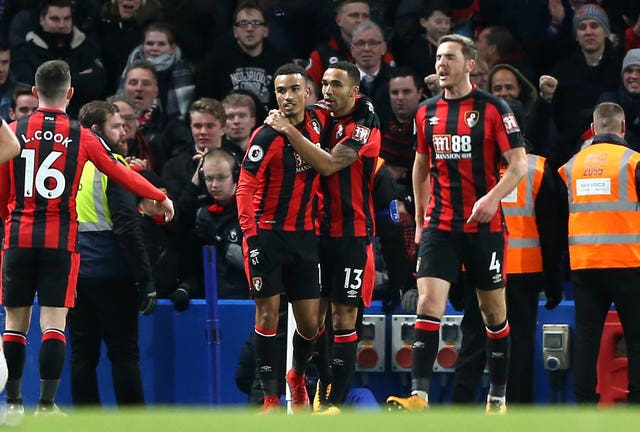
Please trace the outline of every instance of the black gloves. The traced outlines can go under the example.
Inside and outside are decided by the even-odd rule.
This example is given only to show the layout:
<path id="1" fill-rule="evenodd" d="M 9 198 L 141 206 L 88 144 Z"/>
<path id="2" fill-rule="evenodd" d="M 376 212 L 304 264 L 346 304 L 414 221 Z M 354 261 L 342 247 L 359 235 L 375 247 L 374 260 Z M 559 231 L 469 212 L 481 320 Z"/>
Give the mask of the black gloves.
<path id="1" fill-rule="evenodd" d="M 248 257 L 250 265 L 254 268 L 260 270 L 265 271 L 269 264 L 268 260 L 266 256 L 263 252 L 257 235 L 255 235 L 247 238 L 248 252 Z"/>
<path id="2" fill-rule="evenodd" d="M 138 297 L 138 306 L 139 310 L 142 315 L 148 315 L 152 314 L 156 307 L 157 301 L 157 296 L 155 286 L 152 280 L 140 283 L 136 283 L 135 285 L 137 289 Z"/>
<path id="3" fill-rule="evenodd" d="M 184 311 L 189 308 L 190 302 L 190 296 L 188 286 L 182 283 L 181 283 L 171 295 L 171 299 L 173 300 L 174 305 L 174 309 L 179 312 Z"/>
<path id="4" fill-rule="evenodd" d="M 415 314 L 417 310 L 418 294 L 417 289 L 413 288 L 408 290 L 403 294 L 401 302 L 402 307 L 406 312 L 411 314 Z"/>
<path id="5" fill-rule="evenodd" d="M 395 289 L 391 286 L 388 286 L 381 297 L 382 305 L 382 311 L 386 314 L 392 313 L 401 302 L 401 293 L 399 289 Z"/>
<path id="6" fill-rule="evenodd" d="M 546 302 L 544 306 L 546 310 L 553 310 L 562 301 L 563 297 L 563 287 L 561 283 L 554 284 L 546 284 L 545 288 L 545 292 Z"/>

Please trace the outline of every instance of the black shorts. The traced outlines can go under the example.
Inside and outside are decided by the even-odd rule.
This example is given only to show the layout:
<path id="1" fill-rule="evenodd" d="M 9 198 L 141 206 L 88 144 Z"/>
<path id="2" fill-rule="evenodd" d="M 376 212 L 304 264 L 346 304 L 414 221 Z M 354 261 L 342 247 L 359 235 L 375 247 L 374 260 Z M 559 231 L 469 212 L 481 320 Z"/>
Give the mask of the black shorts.
<path id="1" fill-rule="evenodd" d="M 317 237 L 313 231 L 297 232 L 288 232 L 273 230 L 260 230 L 258 234 L 262 252 L 268 259 L 268 268 L 261 270 L 254 269 L 248 263 L 245 250 L 245 270 L 248 276 L 251 292 L 253 298 L 265 298 L 284 293 L 290 301 L 306 299 L 316 299 L 320 297 L 320 276 Z"/>
<path id="2" fill-rule="evenodd" d="M 319 243 L 322 281 L 321 296 L 334 302 L 358 307 L 362 298 L 366 306 L 370 301 L 375 281 L 375 267 L 373 263 L 373 253 L 371 243 L 367 237 L 353 237 L 339 238 L 321 237 Z"/>
<path id="3" fill-rule="evenodd" d="M 417 271 L 417 278 L 426 277 L 434 277 L 454 283 L 458 278 L 462 263 L 467 273 L 467 280 L 480 290 L 492 290 L 504 287 L 504 257 L 505 239 L 503 233 L 469 233 L 449 232 L 428 228 L 423 230 L 418 252 Z"/>
<path id="4" fill-rule="evenodd" d="M 35 248 L 12 248 L 2 251 L 2 302 L 5 307 L 21 307 L 33 305 L 35 295 L 38 295 L 38 303 L 42 306 L 72 308 L 75 304 L 76 286 L 80 261 L 80 253 L 57 249 Z"/>

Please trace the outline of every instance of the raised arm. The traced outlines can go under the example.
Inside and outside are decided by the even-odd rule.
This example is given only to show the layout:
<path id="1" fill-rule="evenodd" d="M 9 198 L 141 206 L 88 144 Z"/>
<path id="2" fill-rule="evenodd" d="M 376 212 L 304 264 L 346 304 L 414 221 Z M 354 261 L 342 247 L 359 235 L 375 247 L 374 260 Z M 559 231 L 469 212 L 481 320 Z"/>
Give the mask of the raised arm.
<path id="1" fill-rule="evenodd" d="M 96 136 L 92 135 L 83 141 L 86 146 L 89 158 L 101 172 L 132 193 L 139 196 L 152 199 L 157 202 L 158 214 L 164 213 L 165 219 L 168 221 L 174 218 L 174 207 L 172 201 L 168 198 L 166 194 L 154 186 L 143 177 L 136 172 L 115 161 L 108 153 Z"/>

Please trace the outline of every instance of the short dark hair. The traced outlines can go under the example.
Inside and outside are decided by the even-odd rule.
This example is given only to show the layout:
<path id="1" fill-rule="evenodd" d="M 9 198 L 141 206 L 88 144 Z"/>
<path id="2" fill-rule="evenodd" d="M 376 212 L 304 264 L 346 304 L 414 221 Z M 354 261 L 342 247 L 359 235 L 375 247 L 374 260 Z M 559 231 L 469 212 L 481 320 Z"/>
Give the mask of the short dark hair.
<path id="1" fill-rule="evenodd" d="M 327 69 L 334 68 L 332 69 L 337 69 L 345 71 L 352 82 L 353 86 L 360 86 L 360 74 L 359 70 L 356 65 L 347 61 L 339 61 L 335 63 L 330 65 L 329 65 Z"/>
<path id="2" fill-rule="evenodd" d="M 246 9 L 253 9 L 258 11 L 262 14 L 263 20 L 266 20 L 266 15 L 265 11 L 256 0 L 241 0 L 235 10 L 233 14 L 233 23 L 235 26 L 239 12 Z"/>
<path id="3" fill-rule="evenodd" d="M 507 28 L 503 26 L 488 26 L 486 36 L 488 45 L 495 45 L 497 51 L 501 57 L 503 57 L 515 51 L 516 45 L 512 32 Z"/>
<path id="4" fill-rule="evenodd" d="M 342 8 L 343 9 L 345 5 L 353 3 L 364 3 L 370 6 L 370 1 L 368 0 L 340 0 L 336 2 L 337 4 L 335 8 L 336 14 L 336 15 L 342 12 Z"/>
<path id="5" fill-rule="evenodd" d="M 46 16 L 50 7 L 69 7 L 73 10 L 73 5 L 71 0 L 42 0 L 40 4 L 40 17 Z"/>
<path id="6" fill-rule="evenodd" d="M 93 125 L 97 125 L 101 129 L 103 129 L 108 115 L 113 115 L 119 112 L 119 108 L 115 104 L 101 100 L 96 100 L 89 102 L 82 106 L 79 112 L 78 119 L 81 125 L 87 128 L 91 128 Z"/>
<path id="7" fill-rule="evenodd" d="M 415 71 L 415 70 L 410 67 L 406 66 L 398 66 L 400 67 L 391 68 L 389 75 L 389 81 L 395 78 L 406 77 L 410 77 L 412 78 L 417 89 L 420 90 L 423 86 L 423 82 L 421 78 Z"/>
<path id="8" fill-rule="evenodd" d="M 428 19 L 432 16 L 434 12 L 439 11 L 451 19 L 452 14 L 452 10 L 448 0 L 433 0 L 428 2 L 424 2 L 422 18 Z"/>
<path id="9" fill-rule="evenodd" d="M 274 78 L 278 76 L 283 75 L 301 74 L 304 79 L 307 80 L 307 75 L 305 69 L 300 66 L 293 63 L 287 63 L 282 65 L 276 69 L 273 76 Z"/>
<path id="10" fill-rule="evenodd" d="M 477 51 L 475 44 L 473 40 L 465 36 L 457 34 L 448 34 L 441 37 L 438 41 L 438 46 L 445 42 L 454 42 L 460 44 L 462 49 L 462 53 L 466 60 L 470 59 L 475 60 L 478 58 Z"/>
<path id="11" fill-rule="evenodd" d="M 41 64 L 37 69 L 35 75 L 35 85 L 41 98 L 48 99 L 56 99 L 64 97 L 71 85 L 71 76 L 68 64 L 62 60 L 51 60 Z"/>
<path id="12" fill-rule="evenodd" d="M 27 95 L 31 95 L 32 97 L 33 93 L 31 87 L 23 86 L 19 86 L 17 87 L 16 87 L 12 95 L 11 103 L 11 107 L 14 111 L 16 109 L 17 99 L 21 96 Z"/>
<path id="13" fill-rule="evenodd" d="M 126 69 L 124 77 L 126 78 L 129 72 L 134 69 L 144 69 L 150 71 L 157 83 L 158 80 L 157 73 L 155 66 L 150 62 L 146 60 L 142 59 L 137 59 L 132 62 Z"/>

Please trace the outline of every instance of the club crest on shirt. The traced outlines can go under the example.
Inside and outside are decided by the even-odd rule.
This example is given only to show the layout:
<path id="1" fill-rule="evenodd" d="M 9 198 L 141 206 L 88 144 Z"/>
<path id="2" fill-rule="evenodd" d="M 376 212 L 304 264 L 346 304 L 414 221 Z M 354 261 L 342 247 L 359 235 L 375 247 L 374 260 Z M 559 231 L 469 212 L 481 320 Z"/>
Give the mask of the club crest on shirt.
<path id="1" fill-rule="evenodd" d="M 370 133 L 370 129 L 362 125 L 358 124 L 359 125 L 356 125 L 352 133 L 351 138 L 362 143 L 366 143 L 369 137 Z"/>
<path id="2" fill-rule="evenodd" d="M 466 111 L 464 114 L 464 120 L 466 125 L 471 128 L 475 126 L 477 123 L 479 119 L 479 112 L 477 111 Z"/>
<path id="3" fill-rule="evenodd" d="M 255 291 L 259 291 L 261 290 L 263 285 L 262 282 L 262 277 L 253 277 L 252 280 L 252 285 Z"/>
<path id="4" fill-rule="evenodd" d="M 317 120 L 313 119 L 309 121 L 308 125 L 313 128 L 313 129 L 316 133 L 316 134 L 320 135 L 321 131 L 320 126 Z"/>
<path id="5" fill-rule="evenodd" d="M 341 124 L 340 123 L 336 131 L 336 138 L 337 140 L 341 139 L 344 134 L 344 126 Z"/>

